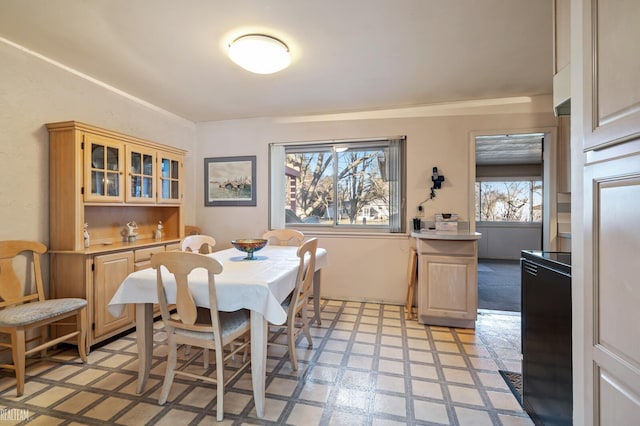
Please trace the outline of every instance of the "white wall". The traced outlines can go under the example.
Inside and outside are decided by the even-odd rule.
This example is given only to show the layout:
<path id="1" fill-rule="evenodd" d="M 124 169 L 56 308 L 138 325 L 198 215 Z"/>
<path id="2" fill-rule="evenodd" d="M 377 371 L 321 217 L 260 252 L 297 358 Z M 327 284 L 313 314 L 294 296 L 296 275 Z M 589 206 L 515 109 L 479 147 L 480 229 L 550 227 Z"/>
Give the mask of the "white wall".
<path id="1" fill-rule="evenodd" d="M 476 223 L 476 231 L 481 233 L 482 236 L 478 243 L 478 257 L 488 259 L 519 259 L 522 249 L 537 250 L 541 250 L 542 232 L 542 224 L 514 224 L 504 223 L 490 224 Z"/>
<path id="2" fill-rule="evenodd" d="M 75 120 L 157 142 L 182 148 L 189 151 L 187 158 L 186 194 L 185 215 L 188 220 L 195 221 L 194 202 L 194 175 L 193 164 L 200 164 L 194 158 L 195 125 L 188 121 L 134 101 L 42 60 L 21 50 L 0 41 L 0 133 L 0 239 L 27 239 L 41 241 L 48 245 L 49 237 L 49 165 L 48 134 L 45 124 L 51 122 Z M 48 270 L 43 276 L 48 283 Z"/>
<path id="3" fill-rule="evenodd" d="M 237 238 L 258 236 L 268 229 L 268 145 L 272 142 L 283 142 L 340 139 L 403 135 L 407 135 L 407 224 L 417 213 L 417 205 L 428 197 L 432 167 L 436 166 L 446 179 L 436 198 L 424 204 L 424 220 L 432 220 L 436 212 L 458 212 L 461 221 L 468 221 L 473 208 L 470 204 L 473 188 L 469 188 L 470 177 L 470 132 L 489 131 L 495 129 L 518 129 L 556 126 L 556 121 L 551 111 L 551 99 L 544 97 L 527 104 L 503 106 L 485 106 L 454 109 L 432 109 L 418 116 L 403 118 L 368 118 L 367 114 L 321 117 L 291 118 L 266 118 L 199 123 L 197 134 L 197 158 L 257 155 L 257 207 L 204 207 L 204 170 L 203 161 L 197 168 L 196 212 L 197 224 L 205 232 L 216 236 L 219 247 L 230 247 L 230 241 Z M 348 234 L 339 235 L 313 234 L 320 238 L 320 245 L 328 249 L 329 266 L 324 269 L 322 294 L 326 297 L 405 303 L 408 253 L 410 241 L 408 235 L 385 236 Z"/>

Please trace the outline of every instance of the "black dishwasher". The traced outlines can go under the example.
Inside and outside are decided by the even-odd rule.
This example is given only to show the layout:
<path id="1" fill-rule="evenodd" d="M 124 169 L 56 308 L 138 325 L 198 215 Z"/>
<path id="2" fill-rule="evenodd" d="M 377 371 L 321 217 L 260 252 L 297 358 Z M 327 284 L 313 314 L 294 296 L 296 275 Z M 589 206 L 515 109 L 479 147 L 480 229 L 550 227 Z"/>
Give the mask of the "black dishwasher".
<path id="1" fill-rule="evenodd" d="M 571 253 L 528 250 L 522 250 L 521 255 L 522 347 L 523 359 L 522 370 L 523 402 L 524 408 L 536 425 L 572 425 L 572 347 L 571 290 Z"/>

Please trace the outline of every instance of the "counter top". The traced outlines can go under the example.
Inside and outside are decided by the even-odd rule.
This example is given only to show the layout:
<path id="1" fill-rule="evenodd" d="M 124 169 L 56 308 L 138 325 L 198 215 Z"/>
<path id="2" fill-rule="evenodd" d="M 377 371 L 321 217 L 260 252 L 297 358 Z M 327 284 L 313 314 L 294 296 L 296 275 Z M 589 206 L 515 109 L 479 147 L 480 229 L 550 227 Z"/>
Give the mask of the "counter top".
<path id="1" fill-rule="evenodd" d="M 481 238 L 482 234 L 477 232 L 459 231 L 446 231 L 426 230 L 422 230 L 419 232 L 413 231 L 411 234 L 412 237 L 423 239 L 446 240 L 477 240 Z"/>

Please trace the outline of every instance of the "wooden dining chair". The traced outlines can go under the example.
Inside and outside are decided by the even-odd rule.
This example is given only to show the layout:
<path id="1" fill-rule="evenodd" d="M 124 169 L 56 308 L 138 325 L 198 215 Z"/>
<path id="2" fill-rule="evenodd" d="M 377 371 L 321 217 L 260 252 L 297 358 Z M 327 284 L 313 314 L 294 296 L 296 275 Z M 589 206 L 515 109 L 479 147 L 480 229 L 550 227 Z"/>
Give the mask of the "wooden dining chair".
<path id="1" fill-rule="evenodd" d="M 185 225 L 185 236 L 193 235 L 197 235 L 201 234 L 201 230 L 199 227 L 191 225 Z"/>
<path id="2" fill-rule="evenodd" d="M 268 231 L 263 234 L 262 238 L 269 240 L 269 244 L 284 246 L 300 246 L 304 239 L 304 234 L 299 231 L 291 229 L 277 229 Z"/>
<path id="3" fill-rule="evenodd" d="M 23 395 L 24 389 L 26 357 L 40 351 L 42 356 L 46 356 L 46 349 L 65 341 L 76 339 L 80 357 L 83 363 L 87 363 L 87 350 L 86 346 L 87 330 L 86 300 L 79 298 L 45 299 L 42 280 L 40 257 L 47 249 L 43 243 L 32 241 L 10 240 L 0 242 L 0 333 L 7 333 L 10 337 L 9 341 L 0 342 L 1 351 L 11 350 L 13 364 L 0 364 L 0 368 L 15 370 L 17 396 Z M 60 323 L 59 321 L 76 316 L 72 331 L 49 340 L 49 326 L 70 326 L 69 322 Z M 35 329 L 39 331 L 38 335 L 31 337 L 32 333 L 28 332 Z M 37 344 L 27 350 L 27 344 L 33 344 Z"/>
<path id="4" fill-rule="evenodd" d="M 410 247 L 410 253 L 408 267 L 408 277 L 407 294 L 405 304 L 405 319 L 413 319 L 414 315 L 414 311 L 413 307 L 414 301 L 414 295 L 417 277 L 418 259 L 417 251 L 415 247 Z"/>
<path id="5" fill-rule="evenodd" d="M 188 251 L 203 254 L 213 253 L 213 248 L 216 244 L 215 238 L 205 235 L 191 235 L 184 238 L 181 245 L 181 251 Z"/>
<path id="6" fill-rule="evenodd" d="M 316 238 L 312 238 L 299 247 L 296 254 L 299 258 L 299 264 L 296 282 L 296 286 L 289 296 L 282 302 L 282 306 L 287 312 L 287 320 L 283 325 L 270 327 L 270 331 L 276 332 L 284 330 L 286 333 L 288 350 L 291 364 L 293 370 L 297 370 L 297 357 L 295 348 L 297 339 L 300 334 L 304 332 L 309 348 L 313 346 L 309 325 L 310 319 L 308 315 L 308 299 L 312 295 L 316 256 L 318 240 Z M 270 344 L 277 345 L 281 344 L 274 340 Z"/>
<path id="7" fill-rule="evenodd" d="M 165 326 L 169 349 L 164 382 L 158 402 L 162 406 L 167 400 L 175 375 L 180 375 L 191 378 L 211 382 L 217 384 L 217 420 L 222 421 L 224 416 L 223 405 L 224 388 L 228 382 L 244 371 L 250 362 L 245 356 L 234 373 L 225 379 L 225 362 L 238 352 L 247 348 L 250 344 L 250 312 L 245 309 L 232 312 L 217 311 L 217 300 L 215 284 L 215 275 L 222 272 L 222 264 L 215 259 L 195 253 L 183 252 L 163 252 L 154 255 L 151 259 L 152 266 L 157 272 L 157 290 L 162 319 Z M 177 349 L 182 344 L 216 351 L 216 378 L 187 371 L 194 358 L 185 362 L 177 369 Z M 196 306 L 189 287 L 188 275 L 196 268 L 202 268 L 207 271 L 210 309 L 204 309 Z M 173 275 L 175 283 L 177 317 L 172 316 L 169 309 L 165 279 L 167 272 Z M 225 353 L 225 346 L 230 349 Z M 232 348 L 230 343 L 236 343 Z"/>

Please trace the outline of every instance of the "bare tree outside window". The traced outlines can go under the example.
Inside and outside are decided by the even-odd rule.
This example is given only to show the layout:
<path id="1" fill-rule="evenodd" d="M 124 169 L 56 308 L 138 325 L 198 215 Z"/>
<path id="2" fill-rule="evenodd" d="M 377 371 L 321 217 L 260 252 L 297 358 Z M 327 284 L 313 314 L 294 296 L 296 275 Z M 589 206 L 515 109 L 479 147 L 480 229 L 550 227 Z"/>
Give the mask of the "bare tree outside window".
<path id="1" fill-rule="evenodd" d="M 476 183 L 476 221 L 501 222 L 540 222 L 542 218 L 542 181 L 484 181 Z"/>
<path id="2" fill-rule="evenodd" d="M 380 155 L 384 155 L 383 150 L 351 150 L 337 154 L 338 160 L 338 193 L 339 211 L 344 212 L 346 217 L 339 217 L 339 223 L 344 223 L 346 219 L 351 224 L 360 223 L 365 224 L 369 223 L 388 224 L 389 214 L 388 207 L 388 197 L 389 191 L 388 184 L 383 181 L 377 160 Z"/>
<path id="3" fill-rule="evenodd" d="M 288 192 L 287 204 L 291 211 L 288 217 L 288 222 L 295 222 L 297 217 L 301 222 L 314 223 L 319 223 L 331 218 L 328 212 L 334 200 L 333 168 L 333 156 L 331 151 L 325 152 L 310 152 L 287 154 L 286 159 L 287 168 L 298 172 L 297 176 L 291 176 L 287 184 L 294 189 Z"/>

